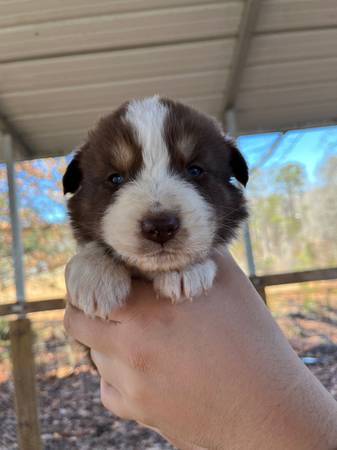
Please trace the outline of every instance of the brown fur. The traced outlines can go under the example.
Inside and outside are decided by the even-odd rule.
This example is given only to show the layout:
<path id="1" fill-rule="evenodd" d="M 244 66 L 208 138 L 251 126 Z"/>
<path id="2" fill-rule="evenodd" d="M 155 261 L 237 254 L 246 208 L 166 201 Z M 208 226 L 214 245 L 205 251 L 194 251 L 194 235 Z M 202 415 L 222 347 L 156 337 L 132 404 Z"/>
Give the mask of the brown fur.
<path id="1" fill-rule="evenodd" d="M 213 207 L 216 213 L 217 229 L 214 245 L 227 242 L 234 236 L 240 222 L 247 217 L 246 203 L 242 191 L 231 182 L 233 176 L 245 185 L 249 177 L 247 167 L 241 155 L 233 143 L 224 137 L 215 121 L 208 117 L 182 104 L 166 99 L 160 100 L 169 110 L 165 125 L 164 135 L 171 161 L 171 171 L 193 185 L 199 192 Z M 102 218 L 107 208 L 118 194 L 118 188 L 114 188 L 107 180 L 112 173 L 121 173 L 127 182 L 134 180 L 143 166 L 142 151 L 132 128 L 124 118 L 128 104 L 124 104 L 121 108 L 100 120 L 94 130 L 89 133 L 87 141 L 75 155 L 79 179 L 77 195 L 70 199 L 68 205 L 70 216 L 76 239 L 81 243 L 93 241 L 101 242 L 100 226 Z M 185 168 L 194 163 L 206 171 L 199 179 L 192 179 Z M 64 193 L 71 191 L 64 180 Z M 70 179 L 71 174 L 67 173 L 64 179 Z M 148 248 L 145 241 L 144 248 Z M 179 232 L 176 239 L 179 241 Z"/>

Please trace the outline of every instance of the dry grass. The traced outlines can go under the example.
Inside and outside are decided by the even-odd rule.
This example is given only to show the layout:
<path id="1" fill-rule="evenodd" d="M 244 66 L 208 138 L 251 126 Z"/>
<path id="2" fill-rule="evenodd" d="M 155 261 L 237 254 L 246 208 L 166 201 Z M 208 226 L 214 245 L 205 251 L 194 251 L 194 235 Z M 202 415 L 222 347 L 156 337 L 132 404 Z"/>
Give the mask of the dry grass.
<path id="1" fill-rule="evenodd" d="M 64 267 L 60 267 L 52 272 L 44 272 L 34 276 L 28 277 L 25 280 L 25 290 L 26 300 L 29 301 L 41 300 L 55 298 L 64 298 L 66 292 L 64 278 Z M 0 303 L 9 303 L 15 301 L 15 286 L 12 284 L 1 289 L 0 298 Z"/>

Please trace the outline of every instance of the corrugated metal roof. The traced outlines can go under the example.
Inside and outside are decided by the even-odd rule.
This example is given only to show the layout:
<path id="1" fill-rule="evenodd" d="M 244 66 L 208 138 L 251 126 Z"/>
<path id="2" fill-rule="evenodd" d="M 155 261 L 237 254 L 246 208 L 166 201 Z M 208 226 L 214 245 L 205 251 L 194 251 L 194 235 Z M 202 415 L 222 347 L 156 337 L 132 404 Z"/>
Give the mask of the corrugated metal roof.
<path id="1" fill-rule="evenodd" d="M 235 100 L 238 127 L 241 132 L 265 131 L 317 124 L 334 123 L 337 117 L 337 0 L 226 0 L 220 1 L 198 0 L 44 0 L 0 0 L 0 111 L 31 146 L 36 156 L 60 155 L 68 152 L 85 137 L 87 130 L 101 115 L 110 111 L 127 99 L 159 93 L 184 101 L 223 120 L 231 72 L 238 66 L 238 90 Z M 246 36 L 247 58 L 236 66 L 240 44 L 248 6 L 259 12 L 250 36 Z"/>

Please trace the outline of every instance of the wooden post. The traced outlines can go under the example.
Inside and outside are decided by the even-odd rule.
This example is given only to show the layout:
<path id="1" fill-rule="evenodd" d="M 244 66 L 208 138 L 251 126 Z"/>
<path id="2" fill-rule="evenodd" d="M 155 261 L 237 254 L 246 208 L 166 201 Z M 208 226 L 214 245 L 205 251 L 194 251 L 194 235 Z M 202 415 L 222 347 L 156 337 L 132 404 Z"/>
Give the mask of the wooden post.
<path id="1" fill-rule="evenodd" d="M 264 285 L 260 283 L 259 285 L 255 286 L 256 289 L 258 293 L 261 297 L 265 304 L 267 305 L 267 299 L 265 285 Z"/>
<path id="2" fill-rule="evenodd" d="M 267 305 L 266 286 L 262 279 L 261 278 L 257 276 L 254 276 L 250 278 L 256 290 L 263 300 L 266 305 Z"/>
<path id="3" fill-rule="evenodd" d="M 26 318 L 10 322 L 10 331 L 11 353 L 15 390 L 15 398 L 17 422 L 17 430 L 19 446 L 20 450 L 42 450 L 38 413 L 35 379 L 35 367 L 33 349 L 33 335 L 30 320 Z"/>

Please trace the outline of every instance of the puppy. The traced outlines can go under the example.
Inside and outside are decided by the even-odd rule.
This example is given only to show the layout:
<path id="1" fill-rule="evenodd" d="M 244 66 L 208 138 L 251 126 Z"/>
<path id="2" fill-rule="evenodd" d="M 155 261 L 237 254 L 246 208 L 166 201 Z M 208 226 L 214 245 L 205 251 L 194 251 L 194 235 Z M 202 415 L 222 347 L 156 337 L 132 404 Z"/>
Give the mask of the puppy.
<path id="1" fill-rule="evenodd" d="M 240 224 L 248 215 L 242 188 L 248 182 L 248 170 L 246 162 L 234 143 L 225 136 L 220 126 L 214 119 L 180 103 L 155 96 L 147 99 L 130 101 L 111 114 L 101 119 L 77 152 L 69 165 L 63 178 L 64 193 L 69 197 L 68 206 L 71 223 L 79 250 L 68 266 L 67 286 L 71 302 L 89 315 L 107 318 L 113 309 L 124 304 L 131 290 L 131 278 L 139 275 L 152 281 L 157 294 L 177 302 L 196 297 L 211 288 L 216 272 L 216 265 L 212 259 L 212 253 L 230 241 L 234 236 Z"/>

